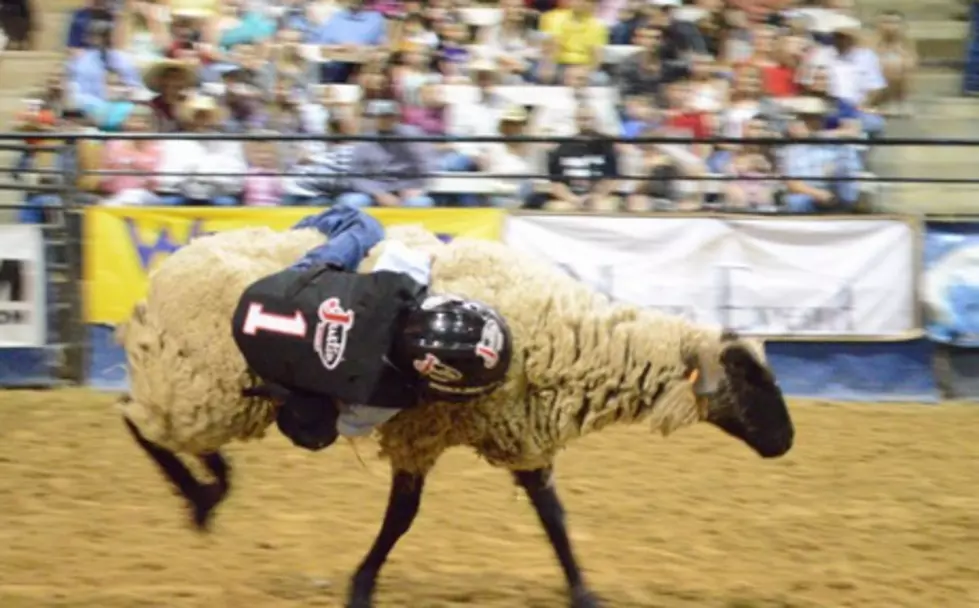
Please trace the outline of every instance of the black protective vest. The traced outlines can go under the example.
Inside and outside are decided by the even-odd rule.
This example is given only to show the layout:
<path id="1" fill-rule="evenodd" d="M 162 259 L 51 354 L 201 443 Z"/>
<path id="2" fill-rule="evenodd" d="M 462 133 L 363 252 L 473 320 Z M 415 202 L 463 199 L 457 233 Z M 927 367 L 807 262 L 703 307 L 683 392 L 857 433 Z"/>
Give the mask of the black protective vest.
<path id="1" fill-rule="evenodd" d="M 408 311 L 424 294 L 425 288 L 405 274 L 388 271 L 360 274 L 318 268 L 304 271 L 288 269 L 258 280 L 245 290 L 234 313 L 232 331 L 238 347 L 252 371 L 264 380 L 304 392 L 334 397 L 348 403 L 407 408 L 412 404 L 413 396 L 399 393 L 409 389 L 404 378 L 385 361 L 401 322 Z M 377 395 L 381 389 L 392 394 L 387 397 Z"/>

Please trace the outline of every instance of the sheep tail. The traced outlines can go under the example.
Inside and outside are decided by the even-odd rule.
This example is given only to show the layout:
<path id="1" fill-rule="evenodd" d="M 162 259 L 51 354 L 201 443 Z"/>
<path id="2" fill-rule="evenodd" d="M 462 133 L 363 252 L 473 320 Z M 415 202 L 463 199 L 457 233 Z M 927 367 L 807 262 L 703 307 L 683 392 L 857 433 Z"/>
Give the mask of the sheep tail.
<path id="1" fill-rule="evenodd" d="M 349 445 L 362 469 L 371 475 L 376 477 L 380 475 L 371 467 L 366 462 L 359 451 L 356 439 L 352 437 L 344 437 L 348 445 Z"/>

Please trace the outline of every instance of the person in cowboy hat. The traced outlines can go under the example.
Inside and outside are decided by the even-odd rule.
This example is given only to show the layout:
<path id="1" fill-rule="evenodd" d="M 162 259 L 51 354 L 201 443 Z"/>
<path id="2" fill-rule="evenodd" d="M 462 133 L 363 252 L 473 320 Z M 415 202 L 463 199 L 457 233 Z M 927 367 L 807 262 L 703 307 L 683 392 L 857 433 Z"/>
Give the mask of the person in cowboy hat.
<path id="1" fill-rule="evenodd" d="M 787 212 L 796 213 L 838 212 L 851 210 L 859 200 L 859 182 L 844 180 L 857 176 L 862 169 L 860 158 L 855 146 L 823 143 L 820 139 L 826 113 L 828 109 L 824 100 L 814 97 L 803 97 L 785 100 L 786 109 L 795 116 L 787 131 L 790 142 L 782 151 L 780 173 L 786 177 L 786 192 L 782 199 Z"/>
<path id="2" fill-rule="evenodd" d="M 488 154 L 489 162 L 486 170 L 489 175 L 527 175 L 535 172 L 533 160 L 535 156 L 532 143 L 507 141 L 492 144 Z M 489 199 L 493 205 L 499 207 L 520 208 L 532 192 L 532 182 L 528 179 L 499 179 L 499 187 L 504 196 L 494 196 Z M 529 119 L 529 112 L 521 105 L 512 105 L 501 115 L 498 130 L 499 135 L 509 138 L 524 136 Z"/>
<path id="3" fill-rule="evenodd" d="M 811 28 L 817 34 L 824 33 L 831 34 L 831 47 L 825 47 L 813 54 L 801 70 L 801 84 L 811 86 L 815 71 L 823 66 L 829 74 L 829 91 L 832 96 L 847 102 L 858 108 L 860 121 L 864 131 L 873 138 L 883 131 L 884 121 L 875 109 L 886 89 L 886 83 L 878 56 L 873 50 L 862 45 L 861 40 L 862 36 L 861 23 L 857 19 L 837 12 L 826 11 L 815 16 Z"/>
<path id="4" fill-rule="evenodd" d="M 160 132 L 172 132 L 177 130 L 177 112 L 187 90 L 196 86 L 198 81 L 197 74 L 193 66 L 187 62 L 171 59 L 163 59 L 152 64 L 143 74 L 143 85 L 156 95 L 148 103 L 154 112 L 155 128 Z"/>

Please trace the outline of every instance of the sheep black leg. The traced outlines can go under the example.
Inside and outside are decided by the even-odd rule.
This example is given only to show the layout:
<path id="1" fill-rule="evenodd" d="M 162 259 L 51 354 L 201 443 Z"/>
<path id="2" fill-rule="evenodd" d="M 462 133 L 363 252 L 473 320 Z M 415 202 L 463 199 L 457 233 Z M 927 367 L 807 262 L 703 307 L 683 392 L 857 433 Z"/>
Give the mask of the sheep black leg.
<path id="1" fill-rule="evenodd" d="M 214 510 L 225 498 L 230 489 L 230 467 L 226 459 L 218 451 L 198 457 L 206 468 L 215 478 L 215 482 L 211 484 L 201 485 L 196 500 L 192 500 L 192 515 L 195 527 L 200 530 L 207 530 Z"/>
<path id="2" fill-rule="evenodd" d="M 151 442 L 141 435 L 137 427 L 128 419 L 124 418 L 125 423 L 131 435 L 137 443 L 157 465 L 163 474 L 176 488 L 182 497 L 190 503 L 194 526 L 201 531 L 206 531 L 210 513 L 220 499 L 215 500 L 216 493 L 211 487 L 201 484 L 173 452 Z"/>
<path id="3" fill-rule="evenodd" d="M 350 592 L 346 608 L 370 608 L 379 572 L 391 552 L 400 538 L 408 532 L 419 510 L 425 477 L 401 471 L 394 471 L 385 517 L 380 531 L 367 555 L 358 568 L 352 579 Z"/>
<path id="4" fill-rule="evenodd" d="M 517 483 L 524 489 L 533 505 L 564 572 L 570 591 L 572 608 L 596 608 L 600 605 L 597 599 L 588 589 L 573 553 L 565 522 L 565 512 L 551 481 L 551 469 L 538 469 L 530 471 L 517 471 L 513 473 Z"/>

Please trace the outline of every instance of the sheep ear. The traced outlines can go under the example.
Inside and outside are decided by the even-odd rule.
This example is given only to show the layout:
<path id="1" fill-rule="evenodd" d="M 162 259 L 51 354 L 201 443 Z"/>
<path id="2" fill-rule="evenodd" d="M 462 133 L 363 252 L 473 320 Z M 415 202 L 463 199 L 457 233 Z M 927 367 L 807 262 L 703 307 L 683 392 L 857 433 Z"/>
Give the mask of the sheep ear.
<path id="1" fill-rule="evenodd" d="M 717 390 L 718 386 L 723 370 L 719 368 L 716 362 L 712 364 L 709 362 L 705 365 L 699 354 L 693 353 L 683 357 L 683 362 L 685 366 L 685 376 L 689 378 L 695 376 L 694 388 L 694 392 L 699 395 L 706 395 L 712 393 Z"/>
<path id="2" fill-rule="evenodd" d="M 720 338 L 720 342 L 728 342 L 737 341 L 740 339 L 740 335 L 733 329 L 726 328 L 722 330 Z"/>
<path id="3" fill-rule="evenodd" d="M 721 362 L 728 377 L 734 381 L 743 381 L 753 385 L 774 385 L 774 379 L 771 373 L 749 348 L 740 344 L 733 344 L 724 349 L 721 355 Z"/>

